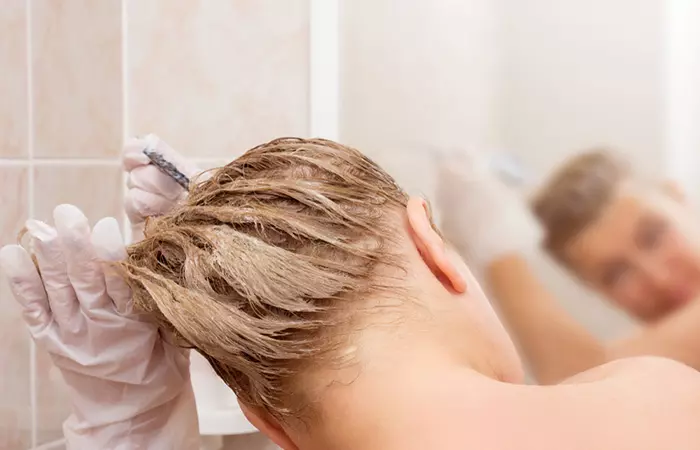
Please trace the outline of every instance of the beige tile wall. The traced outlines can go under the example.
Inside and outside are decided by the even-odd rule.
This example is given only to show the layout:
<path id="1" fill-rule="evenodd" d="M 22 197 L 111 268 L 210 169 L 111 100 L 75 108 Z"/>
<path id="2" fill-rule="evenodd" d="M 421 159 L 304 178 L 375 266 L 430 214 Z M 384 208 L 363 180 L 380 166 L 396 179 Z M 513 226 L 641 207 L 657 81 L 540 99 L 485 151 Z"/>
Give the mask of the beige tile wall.
<path id="1" fill-rule="evenodd" d="M 123 188 L 118 156 L 124 137 L 153 131 L 206 167 L 218 166 L 253 145 L 281 135 L 304 135 L 308 134 L 309 0 L 212 0 L 205 2 L 182 0 L 3 0 L 0 10 L 0 198 L 0 244 L 12 243 L 28 216 L 51 221 L 53 206 L 66 202 L 80 206 L 92 221 L 107 215 L 121 217 Z M 69 410 L 61 378 L 42 349 L 33 349 L 14 301 L 3 281 L 0 285 L 0 450 L 23 450 L 56 441 L 61 438 L 61 425 Z M 272 448 L 262 437 L 248 436 L 228 438 L 227 448 L 254 450 Z"/>
<path id="2" fill-rule="evenodd" d="M 92 165 L 62 166 L 37 163 L 34 169 L 34 188 L 33 192 L 34 212 L 34 217 L 46 221 L 51 219 L 53 210 L 56 205 L 63 203 L 71 203 L 81 208 L 91 220 L 95 221 L 106 216 L 120 216 L 122 208 L 122 172 L 117 160 L 113 162 L 96 164 Z"/>
<path id="3" fill-rule="evenodd" d="M 88 158 L 117 157 L 122 139 L 121 28 L 121 0 L 31 0 L 31 5 L 34 126 L 34 152 L 37 157 L 56 158 L 84 157 Z"/>
<path id="4" fill-rule="evenodd" d="M 22 322 L 18 306 L 10 297 L 9 287 L 3 282 L 0 287 L 0 449 L 27 449 L 31 441 L 30 378 L 30 340 Z M 0 245 L 14 243 L 17 232 L 28 215 L 28 168 L 19 166 L 0 166 Z M 4 12 L 0 8 L 0 15 Z"/>
<path id="5" fill-rule="evenodd" d="M 308 118 L 308 0 L 254 0 L 193 2 L 189 0 L 127 0 L 129 23 L 129 127 L 137 134 L 157 130 L 176 147 L 195 157 L 220 157 L 239 153 L 266 140 L 280 136 L 306 134 Z M 195 85 L 198 89 L 185 89 Z"/>
<path id="6" fill-rule="evenodd" d="M 2 139 L 0 147 L 0 158 L 19 157 L 26 157 L 27 151 L 27 65 L 26 15 L 25 0 L 4 0 L 0 10 L 0 27 L 2 39 L 0 39 L 0 70 L 0 123 L 0 135 Z"/>

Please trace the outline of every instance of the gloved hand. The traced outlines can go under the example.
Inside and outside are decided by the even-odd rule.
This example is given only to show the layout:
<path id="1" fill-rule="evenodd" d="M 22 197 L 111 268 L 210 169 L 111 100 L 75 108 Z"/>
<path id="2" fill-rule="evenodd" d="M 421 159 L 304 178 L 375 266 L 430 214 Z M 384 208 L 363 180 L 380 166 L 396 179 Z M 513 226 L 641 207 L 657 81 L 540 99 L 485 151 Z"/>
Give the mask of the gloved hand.
<path id="1" fill-rule="evenodd" d="M 132 241 L 142 240 L 145 219 L 150 216 L 166 214 L 188 193 L 180 185 L 153 165 L 143 151 L 147 147 L 153 148 L 159 152 L 181 172 L 191 179 L 202 171 L 152 133 L 145 137 L 132 139 L 125 145 L 122 156 L 124 169 L 128 176 L 127 184 L 128 188 L 124 203 L 126 212 L 132 227 Z"/>
<path id="2" fill-rule="evenodd" d="M 436 206 L 441 212 L 441 230 L 445 236 L 457 249 L 468 262 L 482 269 L 504 256 L 530 253 L 540 246 L 543 236 L 543 230 L 525 202 L 493 174 L 485 160 L 468 151 L 443 151 L 435 153 L 437 172 Z"/>
<path id="3" fill-rule="evenodd" d="M 36 343 L 47 351 L 66 382 L 73 413 L 63 425 L 69 450 L 116 449 L 199 449 L 198 423 L 190 379 L 188 352 L 163 342 L 157 328 L 132 311 L 131 291 L 109 263 L 124 259 L 126 253 L 117 221 L 109 217 L 98 222 L 91 233 L 87 219 L 77 207 L 63 204 L 54 210 L 55 228 L 39 221 L 29 221 L 26 226 L 32 238 L 38 271 L 28 253 L 21 246 L 7 246 L 0 250 L 0 263 L 8 277 L 13 294 L 22 306 L 24 318 Z"/>

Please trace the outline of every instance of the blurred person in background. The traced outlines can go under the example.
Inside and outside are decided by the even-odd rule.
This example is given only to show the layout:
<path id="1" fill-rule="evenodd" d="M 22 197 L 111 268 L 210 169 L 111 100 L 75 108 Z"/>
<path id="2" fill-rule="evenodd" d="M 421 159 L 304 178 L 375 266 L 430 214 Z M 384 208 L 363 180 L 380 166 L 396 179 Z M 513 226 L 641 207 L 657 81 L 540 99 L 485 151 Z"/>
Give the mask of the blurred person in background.
<path id="1" fill-rule="evenodd" d="M 482 269 L 494 299 L 537 380 L 542 383 L 554 383 L 580 372 L 618 358 L 639 355 L 655 355 L 673 358 L 700 370 L 700 301 L 700 266 L 699 229 L 677 188 L 671 184 L 659 184 L 644 180 L 631 171 L 626 163 L 605 150 L 591 150 L 575 157 L 565 164 L 545 183 L 529 206 L 498 180 L 474 156 L 452 155 L 441 159 L 439 167 L 437 205 L 443 216 L 442 230 L 469 261 Z M 643 326 L 628 338 L 609 343 L 597 339 L 563 310 L 532 268 L 529 259 L 540 247 L 580 281 L 603 295 L 610 302 L 638 321 Z M 459 163 L 460 158 L 470 159 L 467 164 Z M 518 238 L 503 240 L 504 234 Z"/>

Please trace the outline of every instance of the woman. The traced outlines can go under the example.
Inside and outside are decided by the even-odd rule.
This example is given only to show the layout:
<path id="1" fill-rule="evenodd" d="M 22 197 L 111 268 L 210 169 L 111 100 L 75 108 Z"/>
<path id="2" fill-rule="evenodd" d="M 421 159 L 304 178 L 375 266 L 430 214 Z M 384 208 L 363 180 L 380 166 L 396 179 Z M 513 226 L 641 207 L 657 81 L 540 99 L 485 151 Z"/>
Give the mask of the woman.
<path id="1" fill-rule="evenodd" d="M 40 278 L 30 256 L 20 247 L 5 247 L 0 258 L 35 339 L 50 351 L 72 387 L 75 413 L 66 425 L 70 448 L 193 448 L 193 405 L 179 350 L 159 339 L 152 322 L 142 320 L 131 309 L 132 298 L 170 337 L 201 352 L 236 393 L 249 420 L 284 450 L 326 450 L 461 449 L 466 448 L 559 450 L 700 448 L 700 374 L 671 360 L 641 358 L 609 364 L 552 387 L 522 385 L 523 372 L 513 345 L 465 264 L 434 228 L 425 200 L 407 196 L 388 174 L 358 151 L 324 140 L 281 139 L 256 147 L 192 188 L 187 199 L 169 213 L 147 224 L 144 240 L 125 250 L 115 220 L 100 221 L 91 233 L 85 217 L 75 207 L 61 206 L 55 212 L 56 228 L 37 222 L 30 223 L 30 234 L 36 241 Z M 108 267 L 100 269 L 96 257 L 119 262 L 132 291 Z"/>

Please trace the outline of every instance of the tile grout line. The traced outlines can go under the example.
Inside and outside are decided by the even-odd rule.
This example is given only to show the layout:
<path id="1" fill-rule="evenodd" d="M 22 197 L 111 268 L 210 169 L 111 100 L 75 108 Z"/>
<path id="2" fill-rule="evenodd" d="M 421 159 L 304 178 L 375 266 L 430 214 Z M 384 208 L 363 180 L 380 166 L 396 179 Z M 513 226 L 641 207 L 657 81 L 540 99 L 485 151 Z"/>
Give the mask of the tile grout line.
<path id="1" fill-rule="evenodd" d="M 26 0 L 25 4 L 26 24 L 26 38 L 27 102 L 27 148 L 28 164 L 27 185 L 28 207 L 29 218 L 33 218 L 35 214 L 34 196 L 35 192 L 35 182 L 33 162 L 35 150 L 34 147 L 34 98 L 33 91 L 34 87 L 33 64 L 33 42 L 32 37 L 33 29 L 32 24 L 32 0 Z M 38 416 L 37 357 L 36 344 L 34 340 L 30 338 L 30 364 L 29 368 L 31 427 L 31 448 L 36 448 L 38 441 Z"/>
<path id="2" fill-rule="evenodd" d="M 20 159 L 0 158 L 0 167 L 21 167 L 30 166 L 34 167 L 41 166 L 57 166 L 61 167 L 86 166 L 117 166 L 121 164 L 120 159 L 100 159 L 78 158 L 71 159 L 45 158 L 39 159 L 35 158 L 30 161 L 29 159 Z M 225 164 L 230 160 L 223 157 L 209 157 L 197 158 L 186 155 L 189 161 L 199 164 Z"/>
<path id="3" fill-rule="evenodd" d="M 0 167 L 29 167 L 33 168 L 40 167 L 84 167 L 88 166 L 93 167 L 114 167 L 122 165 L 120 159 L 89 159 L 85 158 L 65 159 L 56 159 L 58 158 L 48 159 L 20 159 L 0 158 Z M 226 158 L 208 157 L 204 158 L 195 158 L 186 155 L 189 161 L 199 165 L 214 166 L 222 165 L 228 163 L 230 160 Z"/>
<path id="4" fill-rule="evenodd" d="M 57 166 L 61 167 L 68 166 L 108 166 L 119 165 L 119 160 L 103 159 L 104 160 L 96 159 L 37 159 L 33 158 L 24 160 L 20 159 L 0 159 L 0 167 L 22 167 L 27 166 L 31 167 L 42 166 Z"/>
<path id="5" fill-rule="evenodd" d="M 129 68 L 128 59 L 129 55 L 128 48 L 128 0 L 121 0 L 121 43 L 122 93 L 122 145 L 125 145 L 129 137 L 130 130 L 129 99 Z M 123 237 L 127 243 L 131 242 L 132 234 L 125 208 L 122 208 L 122 223 Z M 127 184 L 128 175 L 123 171 L 122 177 L 121 196 L 123 205 L 128 191 Z"/>

